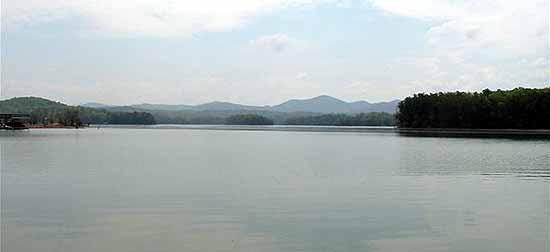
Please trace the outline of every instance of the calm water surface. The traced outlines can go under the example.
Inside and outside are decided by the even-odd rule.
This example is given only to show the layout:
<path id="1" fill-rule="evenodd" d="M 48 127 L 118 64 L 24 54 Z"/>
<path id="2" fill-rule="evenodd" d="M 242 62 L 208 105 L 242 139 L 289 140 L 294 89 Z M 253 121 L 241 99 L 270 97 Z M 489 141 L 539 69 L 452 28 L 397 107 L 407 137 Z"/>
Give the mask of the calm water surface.
<path id="1" fill-rule="evenodd" d="M 85 129 L 81 130 L 38 130 L 0 134 L 1 166 L 2 252 L 50 251 L 63 252 L 129 251 L 374 251 L 549 251 L 549 231 L 550 141 L 493 139 L 404 137 L 390 133 L 239 131 L 179 129 Z"/>

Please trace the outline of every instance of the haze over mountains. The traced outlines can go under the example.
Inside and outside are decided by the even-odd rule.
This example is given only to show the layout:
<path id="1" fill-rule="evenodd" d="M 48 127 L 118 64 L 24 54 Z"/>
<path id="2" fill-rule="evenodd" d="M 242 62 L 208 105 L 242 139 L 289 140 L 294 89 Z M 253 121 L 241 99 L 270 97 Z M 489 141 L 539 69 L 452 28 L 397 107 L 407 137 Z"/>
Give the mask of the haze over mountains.
<path id="1" fill-rule="evenodd" d="M 154 104 L 142 104 L 123 106 L 143 110 L 179 111 L 268 111 L 292 113 L 293 112 L 304 112 L 321 113 L 325 114 L 330 113 L 347 113 L 351 114 L 360 113 L 378 112 L 395 113 L 399 102 L 398 100 L 386 102 L 372 103 L 365 101 L 348 102 L 326 95 L 323 95 L 308 99 L 293 99 L 274 106 L 251 106 L 225 102 L 214 102 L 197 105 L 176 105 Z M 121 106 L 114 106 L 98 103 L 86 103 L 81 106 L 96 108 L 106 108 L 123 107 Z"/>

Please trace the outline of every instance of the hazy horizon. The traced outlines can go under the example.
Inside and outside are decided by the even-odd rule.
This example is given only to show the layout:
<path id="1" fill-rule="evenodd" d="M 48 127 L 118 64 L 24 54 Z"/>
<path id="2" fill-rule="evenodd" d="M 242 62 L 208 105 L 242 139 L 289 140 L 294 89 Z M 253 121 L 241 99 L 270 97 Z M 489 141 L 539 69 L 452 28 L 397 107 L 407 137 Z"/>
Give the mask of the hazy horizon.
<path id="1" fill-rule="evenodd" d="M 274 106 L 279 105 L 285 102 L 293 100 L 308 100 L 321 97 L 326 96 L 340 100 L 347 103 L 359 102 L 380 103 L 399 101 L 400 99 L 389 100 L 385 101 L 373 102 L 366 100 L 347 100 L 332 96 L 330 95 L 323 94 L 312 97 L 300 98 L 291 98 L 278 103 L 270 104 L 250 104 L 238 103 L 221 100 L 216 100 L 208 101 L 201 103 L 194 103 L 194 104 L 182 102 L 180 103 L 150 103 L 146 102 L 138 103 L 120 104 L 114 103 L 106 103 L 95 101 L 84 101 L 76 103 L 68 103 L 62 100 L 58 100 L 47 97 L 37 96 L 32 95 L 26 96 L 3 97 L 0 100 L 7 100 L 13 98 L 30 97 L 34 97 L 41 98 L 70 105 L 75 105 L 97 104 L 115 106 L 138 105 L 144 104 L 157 105 L 184 105 L 195 106 L 218 102 L 223 103 L 229 103 L 242 105 L 249 106 Z"/>
<path id="2" fill-rule="evenodd" d="M 2 65 L 1 98 L 36 96 L 72 104 L 94 102 L 117 105 L 149 103 L 154 104 L 200 104 L 217 101 L 251 105 L 275 105 L 291 99 L 305 99 L 325 94 L 346 101 L 382 102 L 400 99 L 418 92 L 460 91 L 478 91 L 484 89 L 509 89 L 517 87 L 542 87 L 548 85 L 550 71 L 549 62 L 548 0 L 511 1 L 452 1 L 358 0 L 354 1 L 330 0 L 321 1 L 285 0 L 219 2 L 215 1 L 96 1 L 92 4 L 85 0 L 65 1 L 5 0 L 2 5 Z"/>

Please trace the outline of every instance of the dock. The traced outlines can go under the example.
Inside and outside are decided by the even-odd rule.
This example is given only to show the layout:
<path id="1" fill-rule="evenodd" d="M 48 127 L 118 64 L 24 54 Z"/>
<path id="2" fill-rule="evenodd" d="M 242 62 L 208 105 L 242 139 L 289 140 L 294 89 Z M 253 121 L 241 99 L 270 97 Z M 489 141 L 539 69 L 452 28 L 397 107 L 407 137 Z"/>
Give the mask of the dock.
<path id="1" fill-rule="evenodd" d="M 0 129 L 7 130 L 19 130 L 28 129 L 28 125 L 30 121 L 30 115 L 28 114 L 12 113 L 0 113 Z"/>

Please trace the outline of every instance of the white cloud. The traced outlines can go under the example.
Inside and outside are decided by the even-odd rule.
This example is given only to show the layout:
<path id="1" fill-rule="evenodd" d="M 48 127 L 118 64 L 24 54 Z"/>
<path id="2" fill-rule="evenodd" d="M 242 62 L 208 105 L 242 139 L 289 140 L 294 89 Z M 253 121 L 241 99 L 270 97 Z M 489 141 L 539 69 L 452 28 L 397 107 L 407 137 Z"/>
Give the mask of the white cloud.
<path id="1" fill-rule="evenodd" d="M 285 34 L 274 34 L 272 35 L 268 35 L 259 37 L 251 41 L 250 40 L 250 44 L 255 47 L 264 50 L 269 50 L 275 52 L 281 52 L 291 47 L 298 46 L 303 43 L 296 39 L 291 38 Z"/>
<path id="2" fill-rule="evenodd" d="M 549 4 L 548 0 L 526 0 L 522 1 L 512 0 L 465 0 L 461 1 L 447 0 L 418 0 L 414 1 L 402 0 L 369 0 L 373 5 L 390 13 L 430 21 L 436 24 L 427 32 L 427 40 L 430 46 L 437 50 L 444 51 L 450 51 L 454 54 L 483 54 L 500 58 L 548 54 L 548 37 L 549 29 L 548 16 Z"/>
<path id="3" fill-rule="evenodd" d="M 296 75 L 296 80 L 307 80 L 309 78 L 309 74 L 306 72 L 301 72 Z"/>
<path id="4" fill-rule="evenodd" d="M 404 58 L 392 61 L 387 64 L 391 67 L 390 71 L 400 73 L 393 76 L 392 82 L 402 85 L 398 87 L 400 91 L 406 90 L 405 93 L 449 91 L 462 90 L 469 91 L 487 88 L 495 89 L 500 88 L 504 89 L 513 88 L 519 86 L 531 87 L 547 85 L 548 75 L 546 70 L 548 65 L 542 62 L 543 60 L 537 59 L 533 61 L 526 60 L 518 62 L 509 62 L 487 63 L 475 61 L 470 61 L 458 58 L 439 56 Z"/>
<path id="5" fill-rule="evenodd" d="M 368 0 L 375 6 L 389 13 L 422 20 L 433 25 L 426 34 L 426 52 L 420 56 L 395 60 L 390 63 L 401 74 L 397 78 L 412 91 L 469 90 L 476 90 L 487 87 L 494 88 L 508 88 L 524 84 L 548 85 L 549 41 L 548 0 L 465 0 L 461 1 L 447 0 Z"/>
<path id="6" fill-rule="evenodd" d="M 230 1 L 208 0 L 71 0 L 3 0 L 3 20 L 9 29 L 30 25 L 68 18 L 76 18 L 82 22 L 82 30 L 89 30 L 102 34 L 122 36 L 187 37 L 202 31 L 228 31 L 246 24 L 251 18 L 285 8 L 301 6 L 309 6 L 322 4 L 349 5 L 350 0 L 236 0 Z M 363 0 L 389 13 L 433 22 L 434 25 L 427 34 L 427 40 L 432 47 L 439 50 L 452 50 L 456 53 L 470 53 L 482 50 L 487 53 L 501 57 L 547 53 L 549 45 L 548 34 L 548 0 L 461 0 Z M 278 34 L 257 39 L 257 43 L 266 45 L 277 51 L 283 50 L 290 41 L 286 35 Z"/>
<path id="7" fill-rule="evenodd" d="M 536 59 L 531 62 L 532 66 L 539 68 L 540 67 L 544 68 L 548 68 L 549 66 L 549 58 L 541 57 Z"/>
<path id="8" fill-rule="evenodd" d="M 102 33 L 119 36 L 185 37 L 201 31 L 225 31 L 233 29 L 245 23 L 252 17 L 286 7 L 311 4 L 311 0 L 244 0 L 228 1 L 206 0 L 197 1 L 193 0 L 92 0 L 4 0 L 3 5 L 4 12 L 3 18 L 8 24 L 8 28 L 15 28 L 22 24 L 27 25 L 54 21 L 60 19 L 75 17 L 83 20 L 89 28 Z"/>

